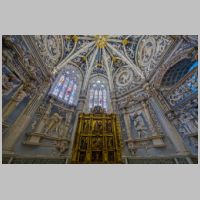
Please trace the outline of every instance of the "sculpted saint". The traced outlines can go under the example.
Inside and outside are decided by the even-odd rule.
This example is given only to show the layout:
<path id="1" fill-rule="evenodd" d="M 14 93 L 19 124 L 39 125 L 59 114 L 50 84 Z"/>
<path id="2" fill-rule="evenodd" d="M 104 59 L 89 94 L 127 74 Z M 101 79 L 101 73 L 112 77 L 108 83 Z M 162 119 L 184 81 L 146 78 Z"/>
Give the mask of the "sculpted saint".
<path id="1" fill-rule="evenodd" d="M 49 119 L 47 122 L 48 123 L 47 127 L 45 131 L 45 133 L 49 133 L 47 132 L 54 130 L 52 129 L 57 129 L 57 125 L 58 127 L 60 123 L 59 123 L 62 119 L 62 118 L 58 113 L 54 113 Z"/>
<path id="2" fill-rule="evenodd" d="M 142 135 L 146 133 L 147 128 L 141 115 L 139 115 L 136 113 L 132 116 L 134 116 L 134 126 L 137 131 L 139 139 L 140 137 L 141 139 Z"/>

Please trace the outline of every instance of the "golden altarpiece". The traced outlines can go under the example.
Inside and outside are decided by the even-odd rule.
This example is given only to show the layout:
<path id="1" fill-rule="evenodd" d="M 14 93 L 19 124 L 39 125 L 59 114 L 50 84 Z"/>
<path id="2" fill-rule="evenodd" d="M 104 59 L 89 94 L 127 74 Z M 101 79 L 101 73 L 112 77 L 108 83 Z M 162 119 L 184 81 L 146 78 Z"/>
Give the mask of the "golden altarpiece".
<path id="1" fill-rule="evenodd" d="M 100 164 L 107 163 L 122 163 L 121 153 L 122 145 L 121 139 L 120 132 L 119 122 L 116 114 L 106 114 L 103 108 L 96 106 L 90 114 L 80 113 L 79 116 L 75 139 L 73 149 L 72 159 L 71 163 L 96 163 Z"/>

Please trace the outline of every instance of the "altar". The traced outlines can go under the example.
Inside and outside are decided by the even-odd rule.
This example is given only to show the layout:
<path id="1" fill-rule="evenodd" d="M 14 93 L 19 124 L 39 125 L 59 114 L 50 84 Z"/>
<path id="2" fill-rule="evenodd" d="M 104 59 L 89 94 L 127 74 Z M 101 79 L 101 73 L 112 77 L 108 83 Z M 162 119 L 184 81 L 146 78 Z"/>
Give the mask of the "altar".
<path id="1" fill-rule="evenodd" d="M 87 163 L 101 164 L 108 163 L 122 163 L 121 152 L 122 147 L 120 131 L 119 122 L 118 118 L 116 114 L 109 114 L 105 113 L 104 109 L 98 106 L 91 111 L 93 112 L 88 114 L 82 113 L 79 114 L 78 124 L 76 130 L 76 134 L 73 147 L 72 163 L 78 163 L 82 164 Z"/>

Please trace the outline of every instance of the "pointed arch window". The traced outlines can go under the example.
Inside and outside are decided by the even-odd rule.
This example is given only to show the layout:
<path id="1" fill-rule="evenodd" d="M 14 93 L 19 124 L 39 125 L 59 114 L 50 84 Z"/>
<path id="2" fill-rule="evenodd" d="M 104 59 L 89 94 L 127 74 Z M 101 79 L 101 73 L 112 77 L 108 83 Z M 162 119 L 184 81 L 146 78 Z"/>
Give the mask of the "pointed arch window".
<path id="1" fill-rule="evenodd" d="M 52 87 L 50 91 L 50 95 L 63 102 L 70 105 L 76 105 L 79 91 L 78 90 L 78 84 L 80 81 L 77 73 L 72 69 L 66 69 L 62 71 L 61 71 Z"/>
<path id="2" fill-rule="evenodd" d="M 90 86 L 89 95 L 89 109 L 91 109 L 96 106 L 100 106 L 104 108 L 107 112 L 108 108 L 108 104 L 107 99 L 108 99 L 107 94 L 107 89 L 105 84 L 98 80 Z"/>

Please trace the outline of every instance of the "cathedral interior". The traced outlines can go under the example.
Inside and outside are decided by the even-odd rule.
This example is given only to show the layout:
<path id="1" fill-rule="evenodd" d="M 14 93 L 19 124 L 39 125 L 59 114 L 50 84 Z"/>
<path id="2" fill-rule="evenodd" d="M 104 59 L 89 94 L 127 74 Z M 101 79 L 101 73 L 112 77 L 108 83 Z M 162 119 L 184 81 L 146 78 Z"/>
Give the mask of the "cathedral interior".
<path id="1" fill-rule="evenodd" d="M 194 164 L 198 163 L 198 35 L 192 35 L 3 35 L 2 40 L 2 164 L 9 164 Z"/>

